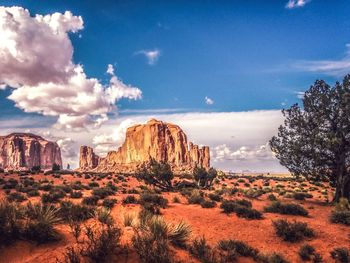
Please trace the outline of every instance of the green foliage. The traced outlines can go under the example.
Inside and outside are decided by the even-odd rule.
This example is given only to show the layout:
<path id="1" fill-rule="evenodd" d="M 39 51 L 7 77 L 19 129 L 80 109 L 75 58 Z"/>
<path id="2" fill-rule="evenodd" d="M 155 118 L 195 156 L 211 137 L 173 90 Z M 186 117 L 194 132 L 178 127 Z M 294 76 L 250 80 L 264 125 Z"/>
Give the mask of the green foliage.
<path id="1" fill-rule="evenodd" d="M 87 239 L 84 247 L 82 251 L 82 254 L 87 257 L 93 262 L 97 263 L 110 262 L 112 256 L 117 253 L 120 248 L 121 229 L 114 225 L 100 225 L 98 226 L 85 226 L 85 234 Z"/>
<path id="2" fill-rule="evenodd" d="M 137 204 L 138 202 L 138 201 L 134 195 L 129 195 L 125 197 L 122 201 L 123 204 Z"/>
<path id="3" fill-rule="evenodd" d="M 206 188 L 211 186 L 213 181 L 217 176 L 217 171 L 213 168 L 211 168 L 207 171 L 204 167 L 200 167 L 196 166 L 193 171 L 193 177 L 199 187 L 203 187 Z"/>
<path id="4" fill-rule="evenodd" d="M 279 201 L 275 201 L 270 205 L 266 207 L 265 208 L 265 212 L 276 213 L 290 215 L 297 215 L 306 216 L 308 215 L 308 211 L 303 207 L 301 205 L 295 204 L 284 204 Z"/>
<path id="5" fill-rule="evenodd" d="M 310 260 L 311 260 L 312 257 L 315 253 L 315 248 L 310 245 L 307 244 L 305 245 L 300 248 L 298 253 L 300 257 L 303 261 Z"/>
<path id="6" fill-rule="evenodd" d="M 214 201 L 209 200 L 205 200 L 200 203 L 200 204 L 202 208 L 214 208 L 216 206 L 216 202 Z"/>
<path id="7" fill-rule="evenodd" d="M 291 222 L 287 220 L 281 219 L 279 220 L 273 221 L 273 225 L 275 229 L 277 235 L 283 239 L 284 241 L 293 242 L 297 242 L 302 240 L 305 238 L 310 238 L 314 237 L 314 231 L 310 228 L 308 227 L 307 223 L 299 222 L 295 221 Z"/>
<path id="8" fill-rule="evenodd" d="M 117 203 L 117 199 L 109 198 L 107 198 L 103 200 L 102 205 L 107 208 L 112 209 L 115 205 Z"/>
<path id="9" fill-rule="evenodd" d="M 190 204 L 200 204 L 205 200 L 204 198 L 204 194 L 203 192 L 198 190 L 199 189 L 195 189 L 193 190 L 192 190 L 191 194 L 187 197 L 189 205 Z"/>
<path id="10" fill-rule="evenodd" d="M 350 75 L 344 76 L 343 83 L 336 83 L 334 87 L 330 87 L 324 80 L 317 80 L 305 93 L 303 100 L 303 108 L 296 103 L 288 109 L 282 111 L 285 118 L 284 125 L 280 126 L 278 131 L 278 135 L 273 137 L 270 141 L 270 145 L 272 150 L 283 166 L 287 167 L 291 173 L 297 176 L 301 175 L 310 180 L 316 181 L 320 181 L 321 177 L 326 177 L 332 184 L 336 186 L 336 192 L 334 197 L 334 201 L 338 201 L 342 197 L 349 199 L 350 195 L 350 177 L 348 172 L 349 162 L 347 157 L 350 153 L 350 145 L 348 142 L 350 122 Z"/>
<path id="11" fill-rule="evenodd" d="M 93 217 L 95 212 L 94 208 L 90 206 L 82 204 L 74 204 L 73 202 L 69 201 L 61 201 L 60 206 L 59 213 L 60 217 L 66 221 L 84 221 L 88 219 Z"/>
<path id="12" fill-rule="evenodd" d="M 158 162 L 154 159 L 151 159 L 149 163 L 144 165 L 136 172 L 136 176 L 138 180 L 142 180 L 147 184 L 155 186 L 163 190 L 168 190 L 172 189 L 172 183 L 171 181 L 174 177 L 173 173 L 169 164 L 165 162 Z"/>
<path id="13" fill-rule="evenodd" d="M 334 210 L 336 211 L 332 211 L 330 219 L 332 223 L 344 224 L 345 225 L 350 225 L 350 210 L 340 211 Z"/>
<path id="14" fill-rule="evenodd" d="M 0 246 L 4 245 L 8 245 L 20 237 L 22 230 L 23 226 L 22 221 L 24 215 L 23 210 L 18 205 L 14 203 L 10 203 L 6 201 L 1 201 L 0 204 Z"/>
<path id="15" fill-rule="evenodd" d="M 54 227 L 55 224 L 60 223 L 61 219 L 59 215 L 59 209 L 52 205 L 48 205 L 40 203 L 32 204 L 31 202 L 27 204 L 27 208 L 26 212 L 29 219 L 31 219 L 27 223 L 25 230 L 25 234 L 26 238 L 30 240 L 35 241 L 39 244 L 60 240 L 60 236 Z"/>
<path id="16" fill-rule="evenodd" d="M 250 246 L 244 242 L 243 241 L 235 240 L 229 239 L 231 240 L 223 240 L 219 241 L 218 245 L 219 249 L 226 252 L 227 253 L 226 258 L 226 259 L 231 260 L 229 259 L 234 259 L 237 255 L 245 257 L 251 257 L 255 259 L 258 256 L 259 252 L 258 250 Z"/>
<path id="17" fill-rule="evenodd" d="M 201 262 L 206 263 L 213 263 L 217 262 L 216 255 L 212 248 L 208 245 L 206 240 L 204 236 L 203 237 L 193 240 L 192 243 L 189 248 L 190 253 L 200 260 Z"/>
<path id="18" fill-rule="evenodd" d="M 341 263 L 349 263 L 350 261 L 350 252 L 348 248 L 342 247 L 338 247 L 340 248 L 334 248 L 330 253 L 332 258 L 336 260 Z"/>
<path id="19" fill-rule="evenodd" d="M 93 196 L 85 197 L 83 198 L 82 203 L 82 204 L 87 205 L 96 206 L 98 203 L 99 197 L 95 195 L 91 195 Z"/>

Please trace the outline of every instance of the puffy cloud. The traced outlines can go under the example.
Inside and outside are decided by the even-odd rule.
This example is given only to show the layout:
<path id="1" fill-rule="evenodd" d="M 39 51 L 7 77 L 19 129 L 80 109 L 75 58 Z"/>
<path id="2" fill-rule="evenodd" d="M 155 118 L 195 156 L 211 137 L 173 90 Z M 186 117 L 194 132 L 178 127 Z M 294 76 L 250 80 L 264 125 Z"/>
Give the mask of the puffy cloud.
<path id="1" fill-rule="evenodd" d="M 289 0 L 286 5 L 285 7 L 288 9 L 292 9 L 305 6 L 307 3 L 311 1 L 312 0 Z"/>
<path id="2" fill-rule="evenodd" d="M 140 89 L 125 84 L 116 76 L 112 65 L 108 65 L 108 72 L 112 76 L 107 86 L 102 84 L 96 79 L 87 77 L 81 65 L 74 64 L 72 60 L 73 48 L 68 33 L 77 32 L 83 28 L 83 19 L 79 16 L 75 16 L 67 10 L 64 14 L 58 13 L 43 16 L 39 15 L 31 16 L 28 10 L 20 7 L 0 7 L 0 84 L 2 89 L 6 86 L 13 87 L 12 93 L 8 98 L 14 101 L 16 106 L 26 112 L 34 112 L 49 116 L 57 116 L 57 122 L 55 127 L 76 130 L 81 130 L 89 125 L 98 127 L 108 119 L 107 114 L 116 109 L 115 103 L 122 98 L 135 99 L 140 99 L 142 94 Z"/>
<path id="3" fill-rule="evenodd" d="M 125 119 L 114 129 L 112 133 L 108 134 L 99 134 L 93 137 L 92 143 L 95 145 L 95 152 L 101 156 L 105 156 L 108 152 L 108 151 L 115 150 L 122 144 L 125 139 L 126 131 L 129 127 L 135 124 L 134 120 L 129 119 Z"/>
<path id="4" fill-rule="evenodd" d="M 238 161 L 243 160 L 271 160 L 275 157 L 274 156 L 268 144 L 267 142 L 266 144 L 253 147 L 246 146 L 242 146 L 235 150 L 225 144 L 219 145 L 214 148 L 211 153 L 214 162 L 222 162 L 228 160 Z"/>
<path id="5" fill-rule="evenodd" d="M 205 102 L 207 105 L 211 105 L 214 104 L 214 101 L 210 98 L 206 96 L 205 98 Z"/>
<path id="6" fill-rule="evenodd" d="M 156 64 L 161 54 L 160 50 L 159 49 L 155 49 L 153 50 L 142 50 L 135 52 L 135 55 L 139 55 L 140 54 L 145 56 L 149 65 L 153 65 Z"/>

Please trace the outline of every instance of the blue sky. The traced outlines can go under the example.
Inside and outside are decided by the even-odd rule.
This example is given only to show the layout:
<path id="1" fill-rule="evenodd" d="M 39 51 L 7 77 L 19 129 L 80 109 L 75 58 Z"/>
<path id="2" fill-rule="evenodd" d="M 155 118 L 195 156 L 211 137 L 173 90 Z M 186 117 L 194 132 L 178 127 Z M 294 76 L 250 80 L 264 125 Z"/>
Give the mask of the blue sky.
<path id="1" fill-rule="evenodd" d="M 350 1 L 297 0 L 293 8 L 287 8 L 287 0 L 270 1 L 84 1 L 0 1 L 3 6 L 20 6 L 29 10 L 31 15 L 41 14 L 63 13 L 68 10 L 75 16 L 81 16 L 85 25 L 75 33 L 67 32 L 73 48 L 73 63 L 83 65 L 85 74 L 90 78 L 97 78 L 101 84 L 108 85 L 111 75 L 106 73 L 107 65 L 112 63 L 115 75 L 123 82 L 142 90 L 142 99 L 119 99 L 114 102 L 119 109 L 107 111 L 108 116 L 125 118 L 137 114 L 153 114 L 178 112 L 182 113 L 205 112 L 237 112 L 259 110 L 278 110 L 298 101 L 297 93 L 306 90 L 315 80 L 321 78 L 328 81 L 332 84 L 350 70 L 350 61 L 347 44 L 350 43 Z M 29 114 L 14 106 L 14 101 L 7 98 L 13 92 L 13 88 L 0 89 L 0 119 L 33 118 L 49 125 L 55 124 L 56 116 L 44 117 L 31 108 Z M 150 51 L 156 52 L 153 62 L 148 56 Z M 0 126 L 0 132 L 5 133 L 5 128 Z"/>

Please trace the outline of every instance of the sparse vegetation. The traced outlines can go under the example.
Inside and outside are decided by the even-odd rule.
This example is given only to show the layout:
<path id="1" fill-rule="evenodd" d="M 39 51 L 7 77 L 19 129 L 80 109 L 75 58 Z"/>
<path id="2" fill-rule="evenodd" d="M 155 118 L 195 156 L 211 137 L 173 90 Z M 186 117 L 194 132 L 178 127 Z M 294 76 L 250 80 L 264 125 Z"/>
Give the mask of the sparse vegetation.
<path id="1" fill-rule="evenodd" d="M 300 205 L 296 204 L 284 204 L 278 201 L 274 201 L 270 206 L 265 207 L 265 212 L 276 213 L 290 215 L 297 215 L 306 216 L 308 215 L 308 211 Z"/>
<path id="2" fill-rule="evenodd" d="M 275 229 L 277 235 L 283 239 L 284 241 L 293 242 L 298 242 L 306 238 L 311 238 L 315 236 L 314 232 L 311 228 L 310 229 L 306 223 L 294 221 L 295 222 L 291 222 L 287 220 L 283 219 L 280 219 L 272 222 Z"/>

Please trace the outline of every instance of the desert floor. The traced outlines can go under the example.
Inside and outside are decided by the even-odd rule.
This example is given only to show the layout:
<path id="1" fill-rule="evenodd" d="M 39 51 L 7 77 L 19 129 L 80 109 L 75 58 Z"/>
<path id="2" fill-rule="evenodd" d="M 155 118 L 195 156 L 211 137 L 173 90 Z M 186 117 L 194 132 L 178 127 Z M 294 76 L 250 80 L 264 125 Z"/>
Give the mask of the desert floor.
<path id="1" fill-rule="evenodd" d="M 330 257 L 330 252 L 333 248 L 340 247 L 350 248 L 350 231 L 349 226 L 331 223 L 330 216 L 334 206 L 328 203 L 332 198 L 334 189 L 325 183 L 315 185 L 308 182 L 302 182 L 291 179 L 271 179 L 274 175 L 266 175 L 262 177 L 251 176 L 222 178 L 213 183 L 214 190 L 203 190 L 205 195 L 216 190 L 221 193 L 224 199 L 246 199 L 252 202 L 252 207 L 263 213 L 263 219 L 253 220 L 238 217 L 235 213 L 225 214 L 220 207 L 220 201 L 214 208 L 203 208 L 198 204 L 188 204 L 187 198 L 179 192 L 163 192 L 162 196 L 169 200 L 166 209 L 161 209 L 161 214 L 168 223 L 176 223 L 182 220 L 189 224 L 192 229 L 191 240 L 203 236 L 214 247 L 220 239 L 234 239 L 243 241 L 264 253 L 278 252 L 291 262 L 302 262 L 297 252 L 302 245 L 309 244 L 316 248 L 317 252 L 322 255 L 324 262 L 336 262 Z M 87 185 L 93 181 L 97 182 L 101 188 L 110 181 L 118 188 L 117 193 L 107 198 L 114 198 L 118 201 L 111 210 L 111 214 L 123 232 L 121 243 L 129 247 L 129 255 L 118 255 L 114 262 L 140 262 L 138 255 L 131 246 L 131 239 L 134 231 L 132 227 L 123 227 L 123 218 L 125 214 L 136 213 L 140 210 L 140 204 L 123 204 L 122 200 L 127 196 L 132 195 L 139 198 L 140 187 L 145 183 L 137 181 L 134 176 L 121 176 L 113 174 L 101 179 L 96 174 L 88 178 L 83 174 L 69 174 L 57 176 L 39 174 L 19 176 L 18 174 L 0 174 L 3 186 L 11 177 L 19 182 L 25 178 L 33 178 L 35 182 L 43 182 L 55 185 L 70 185 L 79 180 L 82 185 Z M 26 241 L 17 241 L 0 249 L 0 262 L 62 262 L 66 248 L 75 244 L 75 240 L 70 232 L 69 225 L 60 223 L 56 227 L 61 236 L 61 241 L 40 245 Z M 273 221 L 281 218 L 306 222 L 315 232 L 315 237 L 294 243 L 284 241 L 276 235 L 273 225 Z M 273 202 L 267 197 L 272 193 L 283 203 L 296 203 L 302 205 L 309 213 L 307 217 L 264 212 L 264 208 Z M 173 248 L 177 260 L 183 262 L 201 262 L 184 249 Z M 313 196 L 304 200 L 295 200 L 291 195 L 297 191 L 303 191 Z M 63 200 L 71 200 L 75 203 L 80 203 L 83 197 L 90 196 L 92 190 L 82 190 L 82 198 L 70 198 L 68 194 Z M 249 193 L 248 189 L 269 189 L 270 192 L 256 197 Z M 40 196 L 33 197 L 29 197 L 24 194 L 28 199 L 20 202 L 23 206 L 29 201 L 34 203 L 40 201 Z M 9 190 L 1 189 L 0 198 L 6 199 L 9 193 L 17 191 L 13 189 Z M 237 262 L 255 262 L 250 258 L 240 257 Z M 236 193 L 227 194 L 232 188 L 239 189 Z M 179 203 L 173 201 L 175 195 L 180 199 Z M 43 195 L 44 191 L 40 190 L 40 195 Z M 174 178 L 178 181 L 183 179 Z"/>

